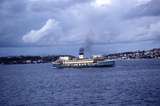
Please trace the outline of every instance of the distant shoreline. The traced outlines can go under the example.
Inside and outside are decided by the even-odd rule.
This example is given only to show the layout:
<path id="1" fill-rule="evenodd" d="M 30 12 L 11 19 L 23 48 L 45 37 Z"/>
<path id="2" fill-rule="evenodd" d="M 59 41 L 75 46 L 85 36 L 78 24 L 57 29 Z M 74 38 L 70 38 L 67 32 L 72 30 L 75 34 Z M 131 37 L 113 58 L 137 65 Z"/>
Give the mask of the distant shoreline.
<path id="1" fill-rule="evenodd" d="M 50 55 L 48 56 L 12 56 L 0 57 L 0 64 L 33 64 L 48 63 L 52 62 L 56 60 L 61 56 L 65 56 L 74 57 L 76 56 L 68 55 Z M 154 48 L 154 49 L 142 51 L 138 50 L 139 51 L 124 52 L 120 53 L 116 53 L 104 55 L 102 55 L 106 58 L 104 59 L 120 60 L 127 60 L 144 59 L 160 59 L 160 48 Z"/>
<path id="2" fill-rule="evenodd" d="M 153 60 L 160 61 L 160 59 L 157 59 L 151 58 L 149 59 L 125 59 L 125 60 L 123 59 L 119 60 L 121 59 L 113 60 L 116 62 L 121 61 L 125 61 L 123 62 L 127 61 L 130 62 L 134 61 L 138 61 L 142 60 L 143 61 L 144 60 L 149 61 Z M 1 65 L 34 65 L 38 64 L 36 65 L 40 64 L 38 65 L 43 64 L 51 64 L 51 62 L 48 62 L 44 63 L 29 63 L 23 64 L 25 63 L 21 63 L 13 64 L 15 63 L 11 64 L 0 64 Z"/>

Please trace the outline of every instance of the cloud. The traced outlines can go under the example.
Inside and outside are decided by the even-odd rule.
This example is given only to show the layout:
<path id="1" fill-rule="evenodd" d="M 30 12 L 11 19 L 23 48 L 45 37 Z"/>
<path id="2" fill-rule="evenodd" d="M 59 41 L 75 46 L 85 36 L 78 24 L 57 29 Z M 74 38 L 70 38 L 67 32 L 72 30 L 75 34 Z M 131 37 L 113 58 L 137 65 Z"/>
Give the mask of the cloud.
<path id="1" fill-rule="evenodd" d="M 32 11 L 37 12 L 52 12 L 52 15 L 54 11 L 55 12 L 63 11 L 63 10 L 68 8 L 74 5 L 79 4 L 87 3 L 93 0 L 44 0 L 46 1 L 38 0 L 28 0 L 30 1 L 29 5 L 30 7 L 28 8 Z"/>
<path id="2" fill-rule="evenodd" d="M 149 2 L 153 1 L 151 0 L 137 0 L 137 4 L 136 5 L 138 6 L 146 4 Z"/>
<path id="3" fill-rule="evenodd" d="M 69 6 L 64 10 L 59 11 L 54 18 L 59 22 L 57 26 L 60 28 L 57 28 L 53 27 L 54 31 L 48 31 L 46 35 L 40 34 L 36 34 L 35 38 L 30 36 L 26 43 L 32 42 L 30 43 L 53 44 L 56 42 L 58 44 L 68 44 L 66 43 L 75 44 L 81 44 L 87 46 L 89 45 L 88 41 L 92 43 L 90 44 L 111 43 L 121 42 L 132 41 L 139 41 L 148 40 L 153 38 L 153 39 L 158 35 L 155 35 L 154 31 L 151 32 L 149 27 L 152 23 L 153 25 L 157 23 L 159 18 L 157 19 L 145 17 L 131 18 L 126 19 L 124 16 L 130 11 L 134 8 L 148 5 L 148 3 L 152 3 L 154 1 L 150 1 L 138 0 L 137 1 L 133 0 L 129 1 L 125 0 L 122 2 L 119 0 L 112 0 L 109 5 L 97 6 L 93 5 L 93 2 L 97 3 L 95 2 L 97 1 L 85 2 L 81 3 L 70 1 L 73 4 Z M 27 34 L 28 35 L 33 35 L 38 32 L 37 31 L 33 31 Z M 22 39 L 26 42 L 24 39 L 28 39 L 25 35 Z M 61 7 L 59 3 L 58 8 L 60 8 Z M 124 5 L 125 3 L 126 7 L 122 6 L 122 4 Z M 56 1 L 51 1 L 54 2 Z M 135 14 L 137 13 L 132 13 Z"/>
<path id="4" fill-rule="evenodd" d="M 23 36 L 23 38 L 22 38 L 24 42 L 30 43 L 34 43 L 38 41 L 44 37 L 51 33 L 58 24 L 58 22 L 57 22 L 53 19 L 49 19 L 43 27 L 38 30 L 33 30 Z"/>
<path id="5" fill-rule="evenodd" d="M 146 0 L 144 3 L 144 0 L 140 1 L 142 2 L 139 2 L 140 5 L 135 6 L 137 7 L 132 8 L 130 12 L 129 13 L 128 15 L 127 13 L 127 17 L 134 18 L 136 18 L 146 16 L 159 16 L 160 14 L 160 7 L 159 9 L 160 1 L 158 0 Z"/>
<path id="6" fill-rule="evenodd" d="M 152 40 L 153 42 L 159 40 L 159 24 L 160 14 L 159 1 L 157 0 L 109 0 L 109 2 L 101 2 L 102 0 L 48 0 L 25 0 L 25 2 L 21 0 L 16 0 L 13 2 L 9 0 L 2 0 L 0 4 L 0 18 L 1 22 L 0 31 L 0 45 L 5 44 L 20 44 L 20 45 L 27 44 L 25 45 L 34 44 L 46 45 L 59 44 L 68 44 L 72 45 L 77 44 L 88 47 L 89 44 L 103 44 L 127 42 L 134 42 L 148 40 Z M 19 10 L 19 12 L 16 11 Z"/>

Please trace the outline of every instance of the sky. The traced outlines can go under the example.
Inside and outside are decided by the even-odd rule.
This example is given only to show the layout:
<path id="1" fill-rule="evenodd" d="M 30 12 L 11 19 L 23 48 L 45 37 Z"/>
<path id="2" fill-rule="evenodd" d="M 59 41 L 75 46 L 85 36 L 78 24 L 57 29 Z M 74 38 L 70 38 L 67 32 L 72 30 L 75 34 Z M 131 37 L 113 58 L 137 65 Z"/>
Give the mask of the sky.
<path id="1" fill-rule="evenodd" d="M 86 51 L 94 53 L 103 54 L 116 52 L 140 50 L 155 48 L 160 48 L 160 0 L 0 0 L 0 56 L 7 55 L 36 55 L 59 54 L 75 54 L 80 47 L 84 47 Z"/>

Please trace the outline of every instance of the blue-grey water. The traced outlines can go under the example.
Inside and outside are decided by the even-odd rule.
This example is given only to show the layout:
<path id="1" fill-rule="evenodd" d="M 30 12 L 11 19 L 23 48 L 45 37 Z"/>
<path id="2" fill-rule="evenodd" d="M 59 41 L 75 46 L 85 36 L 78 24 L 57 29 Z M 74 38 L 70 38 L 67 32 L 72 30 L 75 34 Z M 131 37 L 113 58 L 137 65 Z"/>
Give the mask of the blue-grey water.
<path id="1" fill-rule="evenodd" d="M 115 67 L 109 68 L 103 68 L 69 69 L 55 69 L 49 64 L 40 64 L 18 65 L 0 65 L 0 106 L 160 106 L 160 60 L 131 60 L 127 61 L 117 61 Z"/>

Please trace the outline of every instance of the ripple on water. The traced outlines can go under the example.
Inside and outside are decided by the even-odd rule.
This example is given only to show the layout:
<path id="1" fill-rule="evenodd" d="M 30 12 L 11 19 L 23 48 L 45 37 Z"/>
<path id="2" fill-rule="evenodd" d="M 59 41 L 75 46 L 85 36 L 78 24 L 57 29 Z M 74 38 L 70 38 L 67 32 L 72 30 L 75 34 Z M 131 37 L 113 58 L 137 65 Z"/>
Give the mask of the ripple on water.
<path id="1" fill-rule="evenodd" d="M 158 106 L 160 103 L 160 82 L 159 84 L 160 76 L 160 60 L 139 60 L 133 61 L 120 61 L 116 62 L 116 66 L 111 68 L 106 68 L 72 69 L 53 69 L 50 64 L 26 65 L 0 65 L 0 106 L 6 106 L 10 105 L 17 106 L 27 106 L 25 105 L 32 106 L 107 106 L 115 106 L 119 105 L 126 106 L 147 106 L 145 105 Z"/>

